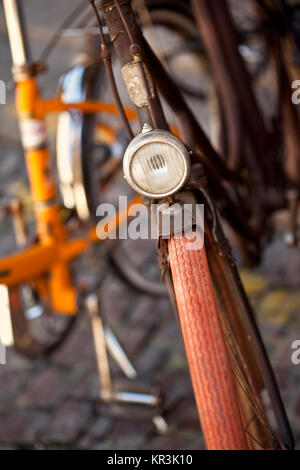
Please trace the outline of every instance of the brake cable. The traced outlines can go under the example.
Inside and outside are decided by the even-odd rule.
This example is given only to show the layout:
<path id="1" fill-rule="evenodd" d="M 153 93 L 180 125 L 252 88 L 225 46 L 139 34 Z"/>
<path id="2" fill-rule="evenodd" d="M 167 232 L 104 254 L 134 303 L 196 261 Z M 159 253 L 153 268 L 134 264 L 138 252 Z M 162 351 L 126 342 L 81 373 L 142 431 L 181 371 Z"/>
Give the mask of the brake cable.
<path id="1" fill-rule="evenodd" d="M 42 51 L 39 58 L 38 63 L 45 63 L 55 47 L 58 42 L 61 38 L 61 32 L 65 29 L 69 27 L 84 10 L 86 4 L 86 0 L 82 0 L 78 6 L 67 16 L 56 30 Z"/>

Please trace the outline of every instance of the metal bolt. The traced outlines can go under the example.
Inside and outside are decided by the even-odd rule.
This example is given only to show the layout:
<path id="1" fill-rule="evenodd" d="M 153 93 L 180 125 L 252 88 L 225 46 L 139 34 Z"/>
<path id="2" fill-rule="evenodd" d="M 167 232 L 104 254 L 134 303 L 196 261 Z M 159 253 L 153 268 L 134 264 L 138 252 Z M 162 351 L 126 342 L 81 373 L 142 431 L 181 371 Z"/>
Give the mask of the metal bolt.
<path id="1" fill-rule="evenodd" d="M 148 123 L 144 123 L 142 130 L 142 133 L 146 133 L 151 131 L 152 129 L 152 128 Z"/>
<path id="2" fill-rule="evenodd" d="M 141 50 L 139 45 L 134 43 L 130 47 L 130 53 L 134 56 L 140 54 Z"/>
<path id="3" fill-rule="evenodd" d="M 85 306 L 90 314 L 98 314 L 99 310 L 99 301 L 98 297 L 94 294 L 89 294 L 85 299 Z"/>

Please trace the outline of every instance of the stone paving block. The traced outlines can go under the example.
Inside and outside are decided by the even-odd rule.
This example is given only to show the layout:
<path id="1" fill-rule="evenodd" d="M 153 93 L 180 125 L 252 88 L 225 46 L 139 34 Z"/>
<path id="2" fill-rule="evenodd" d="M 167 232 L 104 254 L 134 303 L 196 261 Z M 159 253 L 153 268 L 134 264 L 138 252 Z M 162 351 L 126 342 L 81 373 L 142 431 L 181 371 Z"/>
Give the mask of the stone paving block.
<path id="1" fill-rule="evenodd" d="M 176 342 L 178 343 L 172 345 L 172 353 L 169 357 L 169 362 L 168 360 L 167 368 L 173 370 L 173 369 L 178 371 L 182 370 L 186 370 L 187 366 L 187 363 L 185 355 L 183 350 L 183 346 L 180 343 Z"/>
<path id="2" fill-rule="evenodd" d="M 95 401 L 99 400 L 100 392 L 100 383 L 99 374 L 97 370 L 93 370 L 85 374 L 76 382 L 74 384 L 69 394 L 70 397 L 78 399 Z"/>
<path id="3" fill-rule="evenodd" d="M 101 298 L 101 310 L 105 319 L 112 325 L 118 325 L 126 320 L 127 313 L 132 302 L 133 297 L 132 292 L 128 286 L 124 283 L 112 276 L 108 276 L 101 288 L 100 292 Z"/>
<path id="4" fill-rule="evenodd" d="M 142 327 L 125 327 L 116 334 L 121 345 L 124 349 L 126 353 L 130 358 L 134 359 L 134 355 L 144 346 L 146 342 L 149 338 L 150 332 L 146 329 Z"/>
<path id="5" fill-rule="evenodd" d="M 277 381 L 279 385 L 281 392 L 286 391 L 284 390 L 289 390 L 297 392 L 297 390 L 299 386 L 299 373 L 296 366 L 294 366 L 288 369 L 284 366 L 276 365 L 275 364 L 274 369 Z"/>
<path id="6" fill-rule="evenodd" d="M 91 361 L 95 361 L 95 352 L 93 339 L 91 327 L 85 326 L 80 326 L 73 331 L 66 341 L 52 356 L 53 361 L 58 364 L 66 366 L 70 366 L 74 367 L 78 364 L 81 364 L 85 362 L 91 363 Z"/>
<path id="7" fill-rule="evenodd" d="M 56 443 L 65 444 L 72 443 L 77 438 L 79 434 L 85 430 L 91 413 L 91 404 L 74 401 L 67 401 L 55 410 L 48 423 L 47 428 L 47 432 L 44 432 L 42 436 L 42 442 L 47 443 Z"/>
<path id="8" fill-rule="evenodd" d="M 294 410 L 296 416 L 299 421 L 300 421 L 300 397 L 299 395 L 295 403 Z"/>
<path id="9" fill-rule="evenodd" d="M 166 420 L 171 427 L 176 426 L 176 429 L 181 430 L 189 430 L 200 431 L 200 425 L 195 402 L 193 395 L 186 397 L 176 406 L 168 413 L 166 415 Z"/>
<path id="10" fill-rule="evenodd" d="M 164 399 L 164 408 L 168 410 L 172 409 L 181 399 L 188 395 L 192 395 L 192 386 L 189 375 L 188 370 L 180 371 L 168 369 L 158 375 L 157 380 L 161 386 L 162 392 Z"/>
<path id="11" fill-rule="evenodd" d="M 272 363 L 273 363 L 275 367 L 281 367 L 285 368 L 289 370 L 291 369 L 295 371 L 299 368 L 300 369 L 299 365 L 293 364 L 292 359 L 292 354 L 296 351 L 291 347 L 295 340 L 300 340 L 300 330 L 298 333 L 296 328 L 289 333 L 287 333 L 283 336 L 285 337 L 277 338 L 277 346 L 275 354 L 274 354 Z"/>
<path id="12" fill-rule="evenodd" d="M 154 373 L 153 371 L 161 369 L 167 361 L 169 357 L 170 353 L 170 349 L 167 345 L 163 346 L 161 345 L 149 345 L 146 350 L 144 350 L 135 362 L 135 366 L 138 372 L 144 377 L 148 374 Z"/>
<path id="13" fill-rule="evenodd" d="M 300 309 L 300 295 L 296 293 L 292 293 L 287 290 L 281 289 L 273 289 L 265 295 L 261 302 L 259 311 L 261 319 L 265 322 L 270 323 L 275 326 L 281 326 L 287 323 L 292 313 Z"/>
<path id="14" fill-rule="evenodd" d="M 270 284 L 279 287 L 293 288 L 298 289 L 299 285 L 300 260 L 298 247 L 291 248 L 286 246 L 283 240 L 283 232 L 276 234 L 271 244 L 266 248 L 261 265 L 257 269 L 258 273 L 267 278 Z M 284 211 L 286 221 L 281 220 L 277 222 L 281 231 L 288 230 L 288 225 L 287 221 L 288 213 Z"/>
<path id="15" fill-rule="evenodd" d="M 108 433 L 111 431 L 113 424 L 112 420 L 106 417 L 99 417 L 89 428 L 86 434 L 79 442 L 79 447 L 85 449 L 89 449 L 93 448 L 97 445 L 103 443 L 103 440 L 107 438 Z"/>
<path id="16" fill-rule="evenodd" d="M 171 316 L 170 313 L 170 309 L 168 317 L 166 314 L 161 324 L 159 332 L 160 336 L 162 339 L 166 339 L 173 342 L 180 343 L 182 342 L 181 337 L 179 326 L 175 317 L 171 311 Z"/>
<path id="17" fill-rule="evenodd" d="M 7 416 L 6 418 L 1 420 L 0 429 L 0 443 L 19 444 L 30 444 L 34 445 L 39 439 L 40 434 L 46 427 L 49 416 L 45 413 L 33 411 L 15 411 Z"/>
<path id="18" fill-rule="evenodd" d="M 201 450 L 205 449 L 205 444 L 203 435 L 200 428 L 199 429 L 195 431 L 191 431 L 181 430 L 178 432 L 178 438 L 182 441 L 184 449 L 187 450 Z"/>
<path id="19" fill-rule="evenodd" d="M 244 287 L 248 295 L 252 295 L 255 296 L 265 291 L 268 285 L 268 283 L 267 279 L 263 276 L 252 272 L 244 268 L 240 268 L 239 271 Z"/>
<path id="20" fill-rule="evenodd" d="M 12 406 L 13 402 L 18 396 L 21 392 L 29 378 L 33 378 L 29 371 L 13 371 L 8 368 L 4 367 L 0 369 L 0 380 L 2 384 L 0 388 L 0 412 L 4 412 Z"/>
<path id="21" fill-rule="evenodd" d="M 122 247 L 130 260 L 134 265 L 138 267 L 143 265 L 151 257 L 153 261 L 158 260 L 154 240 L 141 239 L 137 240 L 129 239 L 122 243 Z"/>
<path id="22" fill-rule="evenodd" d="M 108 437 L 108 441 L 110 441 L 113 445 L 118 444 L 120 449 L 129 449 L 144 448 L 140 447 L 148 440 L 148 436 L 155 432 L 154 427 L 150 419 L 144 420 L 136 420 L 134 421 L 129 418 L 125 420 L 121 420 L 117 421 L 115 425 L 113 430 Z"/>
<path id="23" fill-rule="evenodd" d="M 149 296 L 144 295 L 140 296 L 139 300 L 135 307 L 129 312 L 129 324 L 137 326 L 141 326 L 145 328 L 152 327 L 156 325 L 161 321 L 162 313 L 160 310 L 158 303 L 158 300 Z"/>
<path id="24" fill-rule="evenodd" d="M 59 402 L 65 393 L 69 384 L 68 377 L 66 374 L 54 367 L 52 367 L 33 378 L 32 382 L 28 384 L 26 391 L 23 393 L 18 401 L 19 406 L 23 408 L 27 407 L 48 408 Z"/>
<path id="25" fill-rule="evenodd" d="M 156 451 L 163 450 L 184 450 L 185 446 L 182 441 L 178 436 L 174 435 L 172 436 L 158 436 L 148 440 L 143 447 L 144 450 L 158 450 Z"/>
<path id="26" fill-rule="evenodd" d="M 32 361 L 31 361 L 23 356 L 19 353 L 18 353 L 14 348 L 10 347 L 6 349 L 6 363 L 7 361 L 6 367 L 10 367 L 10 370 L 18 371 L 31 370 L 31 371 L 34 369 Z"/>

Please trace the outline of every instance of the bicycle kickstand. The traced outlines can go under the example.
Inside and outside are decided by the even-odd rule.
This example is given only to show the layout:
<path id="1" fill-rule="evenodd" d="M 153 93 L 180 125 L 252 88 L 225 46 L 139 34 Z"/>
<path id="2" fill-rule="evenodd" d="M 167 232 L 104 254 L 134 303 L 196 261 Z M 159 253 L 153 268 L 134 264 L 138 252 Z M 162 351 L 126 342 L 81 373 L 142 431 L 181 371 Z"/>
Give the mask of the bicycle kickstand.
<path id="1" fill-rule="evenodd" d="M 159 434 L 168 434 L 170 430 L 165 420 L 161 414 L 162 408 L 162 400 L 159 387 L 139 381 L 139 377 L 137 372 L 127 356 L 115 335 L 109 326 L 104 325 L 100 314 L 99 299 L 96 294 L 90 294 L 85 297 L 84 303 L 85 307 L 89 314 L 91 319 L 97 363 L 101 384 L 100 398 L 107 403 L 114 403 L 132 405 L 140 405 L 153 410 L 152 421 L 156 429 Z M 128 380 L 123 383 L 119 383 L 112 381 L 109 361 L 109 355 L 111 356 Z"/>

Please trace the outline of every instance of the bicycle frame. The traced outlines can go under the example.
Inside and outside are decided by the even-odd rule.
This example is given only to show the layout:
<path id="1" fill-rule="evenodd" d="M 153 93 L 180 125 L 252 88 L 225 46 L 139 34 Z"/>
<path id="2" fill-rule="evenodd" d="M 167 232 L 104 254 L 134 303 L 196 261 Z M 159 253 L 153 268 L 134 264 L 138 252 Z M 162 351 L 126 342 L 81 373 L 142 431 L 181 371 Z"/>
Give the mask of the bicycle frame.
<path id="1" fill-rule="evenodd" d="M 74 234 L 65 227 L 60 212 L 57 189 L 51 165 L 47 137 L 45 118 L 48 113 L 75 109 L 85 113 L 107 112 L 116 114 L 117 110 L 115 106 L 88 100 L 81 103 L 65 103 L 60 99 L 45 100 L 41 97 L 35 75 L 40 71 L 39 64 L 33 64 L 30 60 L 20 8 L 20 2 L 16 0 L 4 0 L 4 4 L 14 67 L 13 71 L 16 84 L 16 99 L 18 115 L 21 127 L 22 139 L 37 223 L 38 243 L 25 249 L 18 253 L 0 260 L 0 282 L 10 287 L 25 282 L 43 283 L 45 274 L 50 274 L 49 289 L 52 306 L 56 311 L 72 315 L 76 313 L 78 291 L 71 281 L 70 261 L 81 254 L 93 244 L 99 241 L 94 227 L 86 229 L 83 236 L 74 238 Z M 162 93 L 177 117 L 183 140 L 193 150 L 198 146 L 203 153 L 198 160 L 206 163 L 210 178 L 214 180 L 219 191 L 225 190 L 218 178 L 235 178 L 234 172 L 230 171 L 214 150 L 186 105 L 179 91 L 165 72 L 147 44 L 141 37 L 140 47 L 145 49 L 148 61 Z M 121 18 L 115 17 L 116 5 L 111 6 L 107 0 L 102 0 L 101 6 L 112 26 L 118 33 L 124 30 Z M 139 117 L 142 122 L 145 117 L 154 123 L 164 119 L 160 115 L 159 101 L 149 100 L 149 95 L 146 108 L 151 101 L 153 108 L 140 110 Z M 128 53 L 131 45 L 121 34 L 115 34 L 114 39 L 116 50 L 119 44 L 119 55 L 131 62 L 132 58 Z M 236 220 L 248 235 L 251 231 L 237 204 L 226 200 Z M 128 212 L 131 206 L 142 201 L 138 195 L 130 203 L 124 212 L 118 214 L 115 220 L 114 228 L 121 224 L 128 216 Z M 127 117 L 133 120 L 136 116 L 136 111 L 125 110 Z M 106 232 L 107 221 L 96 231 L 102 230 Z M 269 388 L 274 387 L 271 376 Z M 249 330 L 253 330 L 253 325 L 249 325 Z M 122 7 L 126 6 L 126 2 L 122 2 Z M 246 316 L 250 315 L 246 309 Z"/>
<path id="2" fill-rule="evenodd" d="M 59 98 L 44 100 L 41 96 L 36 78 L 40 69 L 38 65 L 31 62 L 25 28 L 19 0 L 4 0 L 4 7 L 13 62 L 13 72 L 16 88 L 16 107 L 21 130 L 22 140 L 37 226 L 38 242 L 31 246 L 25 248 L 16 254 L 0 259 L 0 282 L 8 287 L 32 281 L 38 285 L 44 279 L 45 273 L 49 274 L 49 295 L 53 310 L 66 314 L 74 315 L 77 311 L 77 298 L 78 292 L 72 281 L 70 266 L 70 262 L 85 251 L 93 244 L 102 241 L 97 237 L 95 227 L 86 229 L 82 237 L 75 237 L 69 229 L 64 226 L 58 200 L 58 192 L 50 159 L 45 118 L 50 113 L 75 109 L 85 113 L 104 113 L 117 114 L 117 109 L 115 105 L 93 101 L 88 101 L 77 103 L 65 103 Z M 110 228 L 116 228 L 128 218 L 128 212 L 133 204 L 140 203 L 142 199 L 137 196 L 130 201 L 126 210 L 118 214 L 113 224 L 109 224 Z M 127 109 L 126 114 L 129 119 L 136 119 L 136 114 L 132 109 Z M 98 224 L 97 231 L 106 231 L 107 222 L 102 226 Z"/>
<path id="3" fill-rule="evenodd" d="M 65 103 L 61 98 L 43 99 L 40 94 L 36 77 L 41 70 L 41 66 L 31 62 L 26 33 L 22 17 L 19 0 L 4 0 L 4 4 L 10 44 L 13 60 L 13 70 L 16 86 L 16 101 L 19 121 L 23 136 L 23 144 L 26 162 L 35 209 L 39 242 L 34 248 L 54 246 L 57 252 L 58 243 L 66 248 L 64 252 L 73 253 L 66 257 L 62 256 L 62 266 L 51 275 L 53 305 L 63 311 L 74 312 L 76 295 L 70 279 L 69 260 L 83 252 L 89 244 L 95 242 L 94 229 L 82 239 L 70 240 L 70 234 L 66 233 L 59 212 L 60 208 L 57 202 L 57 188 L 52 173 L 47 142 L 45 118 L 49 113 L 71 110 L 79 110 L 83 113 L 106 113 L 117 114 L 117 107 L 111 104 L 94 101 L 86 101 L 74 103 Z M 238 195 L 234 199 L 223 183 L 223 179 L 232 182 L 240 180 L 238 174 L 229 168 L 213 148 L 186 104 L 179 90 L 169 77 L 144 39 L 143 44 L 158 88 L 172 109 L 177 119 L 180 135 L 188 147 L 193 150 L 192 160 L 204 163 L 213 189 L 214 197 L 226 200 L 224 214 L 245 240 L 257 242 L 264 230 L 265 222 L 269 213 L 284 203 L 280 194 L 270 194 L 275 201 L 262 211 L 258 207 L 251 225 Z M 36 276 L 45 271 L 45 267 L 41 268 L 42 260 L 34 268 L 31 262 L 39 258 L 39 253 L 30 252 L 30 257 L 25 249 L 24 257 L 20 254 L 0 260 L 0 282 L 11 286 L 24 280 L 24 275 L 19 273 L 28 269 Z M 147 110 L 138 110 L 126 109 L 125 113 L 128 119 L 135 119 L 139 113 L 140 120 L 151 119 Z M 67 290 L 65 296 L 61 295 L 60 289 L 55 286 L 60 285 Z M 107 9 L 106 15 L 113 16 L 115 11 Z M 115 43 L 119 43 L 123 53 L 124 46 L 117 37 Z M 30 142 L 32 132 L 36 142 Z M 116 17 L 115 26 L 121 28 Z M 49 258 L 45 252 L 44 263 Z M 104 7 L 111 2 L 103 2 Z M 62 279 L 55 283 L 58 278 Z M 52 254 L 48 255 L 52 259 Z"/>
<path id="4" fill-rule="evenodd" d="M 200 170 L 186 187 L 191 191 L 200 192 L 211 215 L 211 235 L 213 252 L 219 262 L 216 272 L 220 274 L 220 266 L 225 259 L 229 267 L 227 274 L 220 280 L 221 290 L 228 293 L 228 273 L 239 293 L 235 299 L 240 299 L 237 311 L 240 313 L 234 316 L 233 323 L 235 327 L 244 326 L 246 333 L 246 337 L 255 343 L 255 355 L 260 368 L 274 408 L 278 425 L 284 442 L 288 448 L 293 448 L 293 440 L 287 417 L 280 396 L 274 375 L 272 371 L 261 339 L 255 323 L 254 316 L 238 276 L 215 210 L 209 194 L 209 189 L 212 188 L 212 192 L 225 200 L 229 210 L 226 215 L 231 221 L 233 226 L 238 227 L 240 233 L 248 231 L 244 239 L 259 239 L 264 229 L 264 222 L 267 216 L 281 201 L 276 201 L 261 214 L 255 213 L 258 222 L 257 229 L 246 222 L 246 215 L 238 203 L 234 202 L 223 183 L 223 178 L 233 184 L 239 179 L 235 171 L 231 171 L 213 148 L 187 105 L 178 88 L 174 83 L 143 37 L 140 29 L 135 20 L 135 16 L 131 6 L 131 0 L 101 0 L 99 8 L 108 27 L 110 38 L 122 69 L 122 73 L 130 98 L 138 114 L 141 125 L 151 123 L 155 129 L 157 121 L 164 121 L 158 95 L 156 91 L 156 86 L 176 116 L 182 140 L 192 152 L 192 163 L 202 163 L 207 174 L 207 181 Z M 126 66 L 135 66 L 136 73 L 133 80 L 131 75 L 126 73 Z M 167 264 L 166 247 L 160 247 L 163 262 Z M 107 44 L 102 43 L 103 50 L 107 53 Z M 237 336 L 242 340 L 242 335 Z"/>

